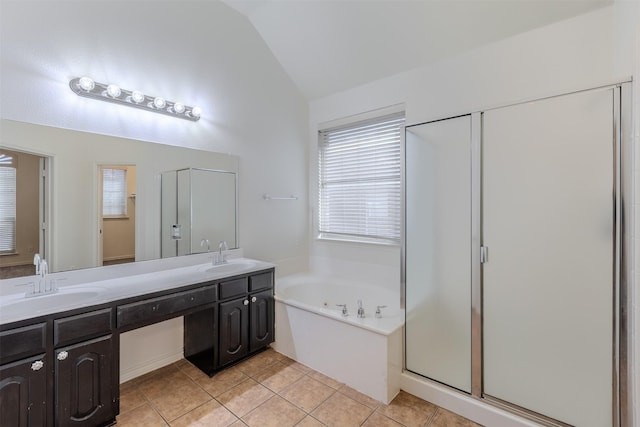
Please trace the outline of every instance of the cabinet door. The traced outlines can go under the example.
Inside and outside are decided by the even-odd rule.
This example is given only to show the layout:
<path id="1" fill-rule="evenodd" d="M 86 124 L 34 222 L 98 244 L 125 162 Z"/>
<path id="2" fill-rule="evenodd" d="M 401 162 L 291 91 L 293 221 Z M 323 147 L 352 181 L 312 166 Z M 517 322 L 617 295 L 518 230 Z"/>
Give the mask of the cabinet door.
<path id="1" fill-rule="evenodd" d="M 249 300 L 245 297 L 221 303 L 219 308 L 220 314 L 220 323 L 219 365 L 222 366 L 239 359 L 248 353 L 248 349 L 249 337 L 248 333 L 249 329 Z"/>
<path id="2" fill-rule="evenodd" d="M 250 302 L 250 352 L 266 346 L 274 341 L 274 299 L 272 290 L 269 290 L 251 295 Z"/>
<path id="3" fill-rule="evenodd" d="M 37 427 L 46 425 L 46 370 L 44 366 L 44 354 L 35 357 L 4 365 L 0 367 L 0 426 L 25 427 Z"/>
<path id="4" fill-rule="evenodd" d="M 57 426 L 85 426 L 90 427 L 106 423 L 116 418 L 115 403 L 118 391 L 114 388 L 112 378 L 113 373 L 112 354 L 113 348 L 111 335 L 104 337 L 55 350 L 55 384 L 56 416 Z"/>

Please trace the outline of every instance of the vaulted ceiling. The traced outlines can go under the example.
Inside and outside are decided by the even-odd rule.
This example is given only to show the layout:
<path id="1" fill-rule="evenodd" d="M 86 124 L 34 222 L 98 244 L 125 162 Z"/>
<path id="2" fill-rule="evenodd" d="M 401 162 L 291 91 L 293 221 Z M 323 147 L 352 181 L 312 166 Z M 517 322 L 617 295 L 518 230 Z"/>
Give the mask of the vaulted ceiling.
<path id="1" fill-rule="evenodd" d="M 294 82 L 308 99 L 314 99 L 420 66 L 520 33 L 612 4 L 613 0 L 366 0 L 222 0 L 248 18 Z"/>

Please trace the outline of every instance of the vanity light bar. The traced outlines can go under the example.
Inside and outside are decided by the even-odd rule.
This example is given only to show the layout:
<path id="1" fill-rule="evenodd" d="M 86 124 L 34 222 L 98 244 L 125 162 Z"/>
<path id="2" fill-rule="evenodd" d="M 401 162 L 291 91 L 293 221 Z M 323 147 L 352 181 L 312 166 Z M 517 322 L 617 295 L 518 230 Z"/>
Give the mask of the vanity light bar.
<path id="1" fill-rule="evenodd" d="M 181 103 L 166 100 L 161 97 L 154 97 L 146 95 L 141 92 L 136 90 L 130 91 L 113 84 L 107 84 L 96 82 L 89 77 L 73 78 L 69 83 L 71 90 L 75 93 L 80 96 L 111 102 L 118 104 L 125 105 L 192 121 L 199 121 L 201 114 L 201 108 L 188 106 Z"/>

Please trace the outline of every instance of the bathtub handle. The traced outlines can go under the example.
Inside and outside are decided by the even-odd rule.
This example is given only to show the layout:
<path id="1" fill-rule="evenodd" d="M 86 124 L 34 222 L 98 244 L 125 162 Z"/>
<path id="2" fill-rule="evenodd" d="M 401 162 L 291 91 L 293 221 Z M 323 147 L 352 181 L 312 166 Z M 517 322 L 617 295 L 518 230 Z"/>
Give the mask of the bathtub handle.
<path id="1" fill-rule="evenodd" d="M 336 304 L 336 306 L 341 307 L 342 307 L 342 315 L 343 317 L 347 317 L 349 315 L 348 312 L 347 305 L 345 304 Z"/>

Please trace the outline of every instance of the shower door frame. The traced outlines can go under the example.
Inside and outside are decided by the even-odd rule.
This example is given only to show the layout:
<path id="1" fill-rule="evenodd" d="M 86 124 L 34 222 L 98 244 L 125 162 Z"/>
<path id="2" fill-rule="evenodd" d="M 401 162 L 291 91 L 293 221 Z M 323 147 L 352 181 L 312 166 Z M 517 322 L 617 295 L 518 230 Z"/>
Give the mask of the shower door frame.
<path id="1" fill-rule="evenodd" d="M 612 138 L 614 163 L 613 167 L 614 173 L 612 194 L 613 226 L 613 307 L 612 392 L 612 427 L 631 426 L 633 404 L 629 386 L 631 382 L 629 351 L 633 339 L 629 325 L 632 307 L 631 295 L 633 259 L 634 250 L 633 243 L 633 157 L 631 80 L 599 86 L 541 97 L 479 110 L 471 113 L 471 264 L 471 395 L 450 386 L 444 385 L 455 393 L 476 399 L 546 426 L 567 426 L 564 423 L 510 403 L 485 395 L 483 388 L 483 312 L 483 277 L 481 249 L 483 243 L 482 226 L 482 146 L 482 127 L 483 113 L 491 110 L 590 91 L 611 89 L 613 93 L 613 104 L 612 113 L 613 121 Z M 402 135 L 402 213 L 403 223 L 401 241 L 401 307 L 406 308 L 406 182 L 405 131 Z M 450 117 L 436 119 L 405 126 L 409 127 L 461 116 L 452 114 Z M 407 370 L 406 339 L 405 335 L 403 363 L 403 370 Z M 442 384 L 417 373 L 426 381 Z"/>

